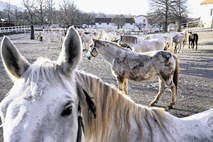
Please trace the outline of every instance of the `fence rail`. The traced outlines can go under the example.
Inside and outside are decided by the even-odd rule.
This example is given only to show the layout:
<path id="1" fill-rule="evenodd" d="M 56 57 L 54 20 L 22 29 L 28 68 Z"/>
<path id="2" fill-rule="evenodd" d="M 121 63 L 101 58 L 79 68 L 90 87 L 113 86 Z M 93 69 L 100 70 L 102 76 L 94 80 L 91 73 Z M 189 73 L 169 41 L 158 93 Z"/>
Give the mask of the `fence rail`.
<path id="1" fill-rule="evenodd" d="M 4 27 L 0 27 L 0 34 L 4 34 L 15 33 L 25 33 L 30 31 L 30 26 L 28 25 L 24 25 L 26 26 L 18 26 Z M 42 30 L 42 26 L 39 26 L 35 25 L 34 28 L 36 30 Z"/>

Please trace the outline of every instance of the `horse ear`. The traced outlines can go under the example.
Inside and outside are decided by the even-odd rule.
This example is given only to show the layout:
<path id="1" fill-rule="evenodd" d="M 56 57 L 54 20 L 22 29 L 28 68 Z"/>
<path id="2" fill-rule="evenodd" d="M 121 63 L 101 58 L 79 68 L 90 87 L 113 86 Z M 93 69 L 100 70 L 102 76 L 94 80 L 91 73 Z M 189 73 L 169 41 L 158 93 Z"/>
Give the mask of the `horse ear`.
<path id="1" fill-rule="evenodd" d="M 1 56 L 4 67 L 7 73 L 13 81 L 14 81 L 22 76 L 23 73 L 27 70 L 30 65 L 30 63 L 23 57 L 15 46 L 10 40 L 9 38 L 5 36 L 2 41 L 1 44 Z"/>
<path id="2" fill-rule="evenodd" d="M 95 104 L 88 93 L 87 92 L 87 91 L 83 89 L 79 83 L 77 83 L 77 90 L 80 101 L 80 102 L 84 101 L 85 102 L 86 100 L 86 103 L 90 111 L 93 113 L 95 119 L 96 117 L 96 105 Z M 83 102 L 82 104 L 84 104 Z"/>
<path id="3" fill-rule="evenodd" d="M 62 49 L 60 53 L 59 57 L 57 61 L 59 65 L 63 70 L 66 74 L 71 74 L 72 72 L 77 66 L 80 61 L 81 57 L 81 54 L 82 42 L 78 32 L 72 25 L 68 30 L 63 42 Z"/>

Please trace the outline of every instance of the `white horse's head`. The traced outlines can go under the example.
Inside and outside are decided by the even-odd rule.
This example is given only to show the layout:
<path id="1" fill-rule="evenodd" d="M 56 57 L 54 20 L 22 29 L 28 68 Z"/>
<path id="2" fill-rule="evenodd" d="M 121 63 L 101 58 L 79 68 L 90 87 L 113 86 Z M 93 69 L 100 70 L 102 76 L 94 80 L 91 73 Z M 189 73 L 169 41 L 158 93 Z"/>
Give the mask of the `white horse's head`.
<path id="1" fill-rule="evenodd" d="M 4 66 L 7 72 L 13 81 L 14 85 L 7 95 L 2 101 L 0 105 L 0 112 L 3 128 L 4 142 L 42 142 L 40 141 L 48 142 L 67 142 L 69 141 L 76 142 L 78 137 L 77 135 L 79 128 L 78 117 L 79 113 L 78 104 L 79 100 L 73 73 L 80 60 L 81 54 L 81 40 L 77 31 L 72 27 L 70 27 L 64 40 L 62 50 L 57 61 L 52 61 L 42 58 L 38 59 L 35 63 L 31 64 L 23 57 L 12 42 L 6 37 L 3 38 L 1 45 L 1 55 Z"/>

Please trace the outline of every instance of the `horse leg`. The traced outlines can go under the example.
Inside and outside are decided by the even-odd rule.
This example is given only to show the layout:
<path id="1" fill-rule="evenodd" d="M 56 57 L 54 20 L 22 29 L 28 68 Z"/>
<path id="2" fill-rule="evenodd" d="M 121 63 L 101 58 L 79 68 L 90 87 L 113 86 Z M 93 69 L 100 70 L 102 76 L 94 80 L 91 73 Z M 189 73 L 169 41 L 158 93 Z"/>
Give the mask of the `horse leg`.
<path id="1" fill-rule="evenodd" d="M 170 80 L 166 81 L 166 84 L 170 87 L 171 91 L 171 102 L 169 106 L 168 105 L 168 109 L 172 109 L 173 107 L 174 104 L 175 106 L 176 101 L 177 87 L 172 80 L 172 77 Z"/>
<path id="2" fill-rule="evenodd" d="M 126 77 L 124 80 L 124 91 L 127 96 L 128 94 L 128 79 Z"/>
<path id="3" fill-rule="evenodd" d="M 190 48 L 191 41 L 189 39 L 189 50 Z"/>
<path id="4" fill-rule="evenodd" d="M 117 76 L 117 81 L 119 90 L 125 93 L 124 90 L 124 78 L 120 76 Z M 128 95 L 128 94 L 129 93 L 125 94 Z"/>
<path id="5" fill-rule="evenodd" d="M 177 53 L 180 53 L 182 49 L 181 50 L 182 44 L 180 41 L 179 46 L 179 52 Z"/>
<path id="6" fill-rule="evenodd" d="M 177 53 L 177 43 L 175 43 L 175 46 L 174 53 Z"/>
<path id="7" fill-rule="evenodd" d="M 198 40 L 195 40 L 196 49 L 197 51 L 197 48 Z"/>
<path id="8" fill-rule="evenodd" d="M 159 77 L 158 76 L 159 82 L 159 91 L 157 95 L 156 96 L 153 101 L 152 100 L 150 104 L 148 105 L 153 106 L 154 106 L 156 102 L 157 103 L 158 102 L 161 96 L 162 96 L 165 89 L 165 81 Z"/>
<path id="9" fill-rule="evenodd" d="M 192 42 L 192 49 L 194 49 L 194 39 Z"/>

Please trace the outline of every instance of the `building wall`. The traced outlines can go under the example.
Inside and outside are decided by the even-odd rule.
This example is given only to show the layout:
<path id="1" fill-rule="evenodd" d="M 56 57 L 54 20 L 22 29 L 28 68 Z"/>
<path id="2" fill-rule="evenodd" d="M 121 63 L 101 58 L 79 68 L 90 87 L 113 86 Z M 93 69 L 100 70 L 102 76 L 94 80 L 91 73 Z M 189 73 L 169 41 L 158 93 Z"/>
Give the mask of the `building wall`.
<path id="1" fill-rule="evenodd" d="M 137 31 L 140 29 L 136 26 L 137 22 L 140 23 L 144 23 L 145 25 L 144 29 L 143 30 L 148 28 L 148 21 L 146 17 L 142 16 L 138 16 L 136 17 L 135 18 L 135 23 L 125 23 L 123 27 L 122 28 L 129 31 Z M 100 23 L 96 22 L 95 24 L 95 28 L 99 29 L 112 30 L 116 30 L 118 27 L 113 23 L 102 23 L 104 22 Z"/>
<path id="2" fill-rule="evenodd" d="M 202 5 L 202 10 L 201 21 L 202 25 L 206 28 L 210 28 L 212 23 L 212 20 L 213 16 L 212 18 L 213 15 L 212 16 L 211 13 L 211 9 L 213 9 L 213 4 L 209 4 L 207 5 Z M 213 14 L 213 12 L 212 10 L 212 14 Z"/>

